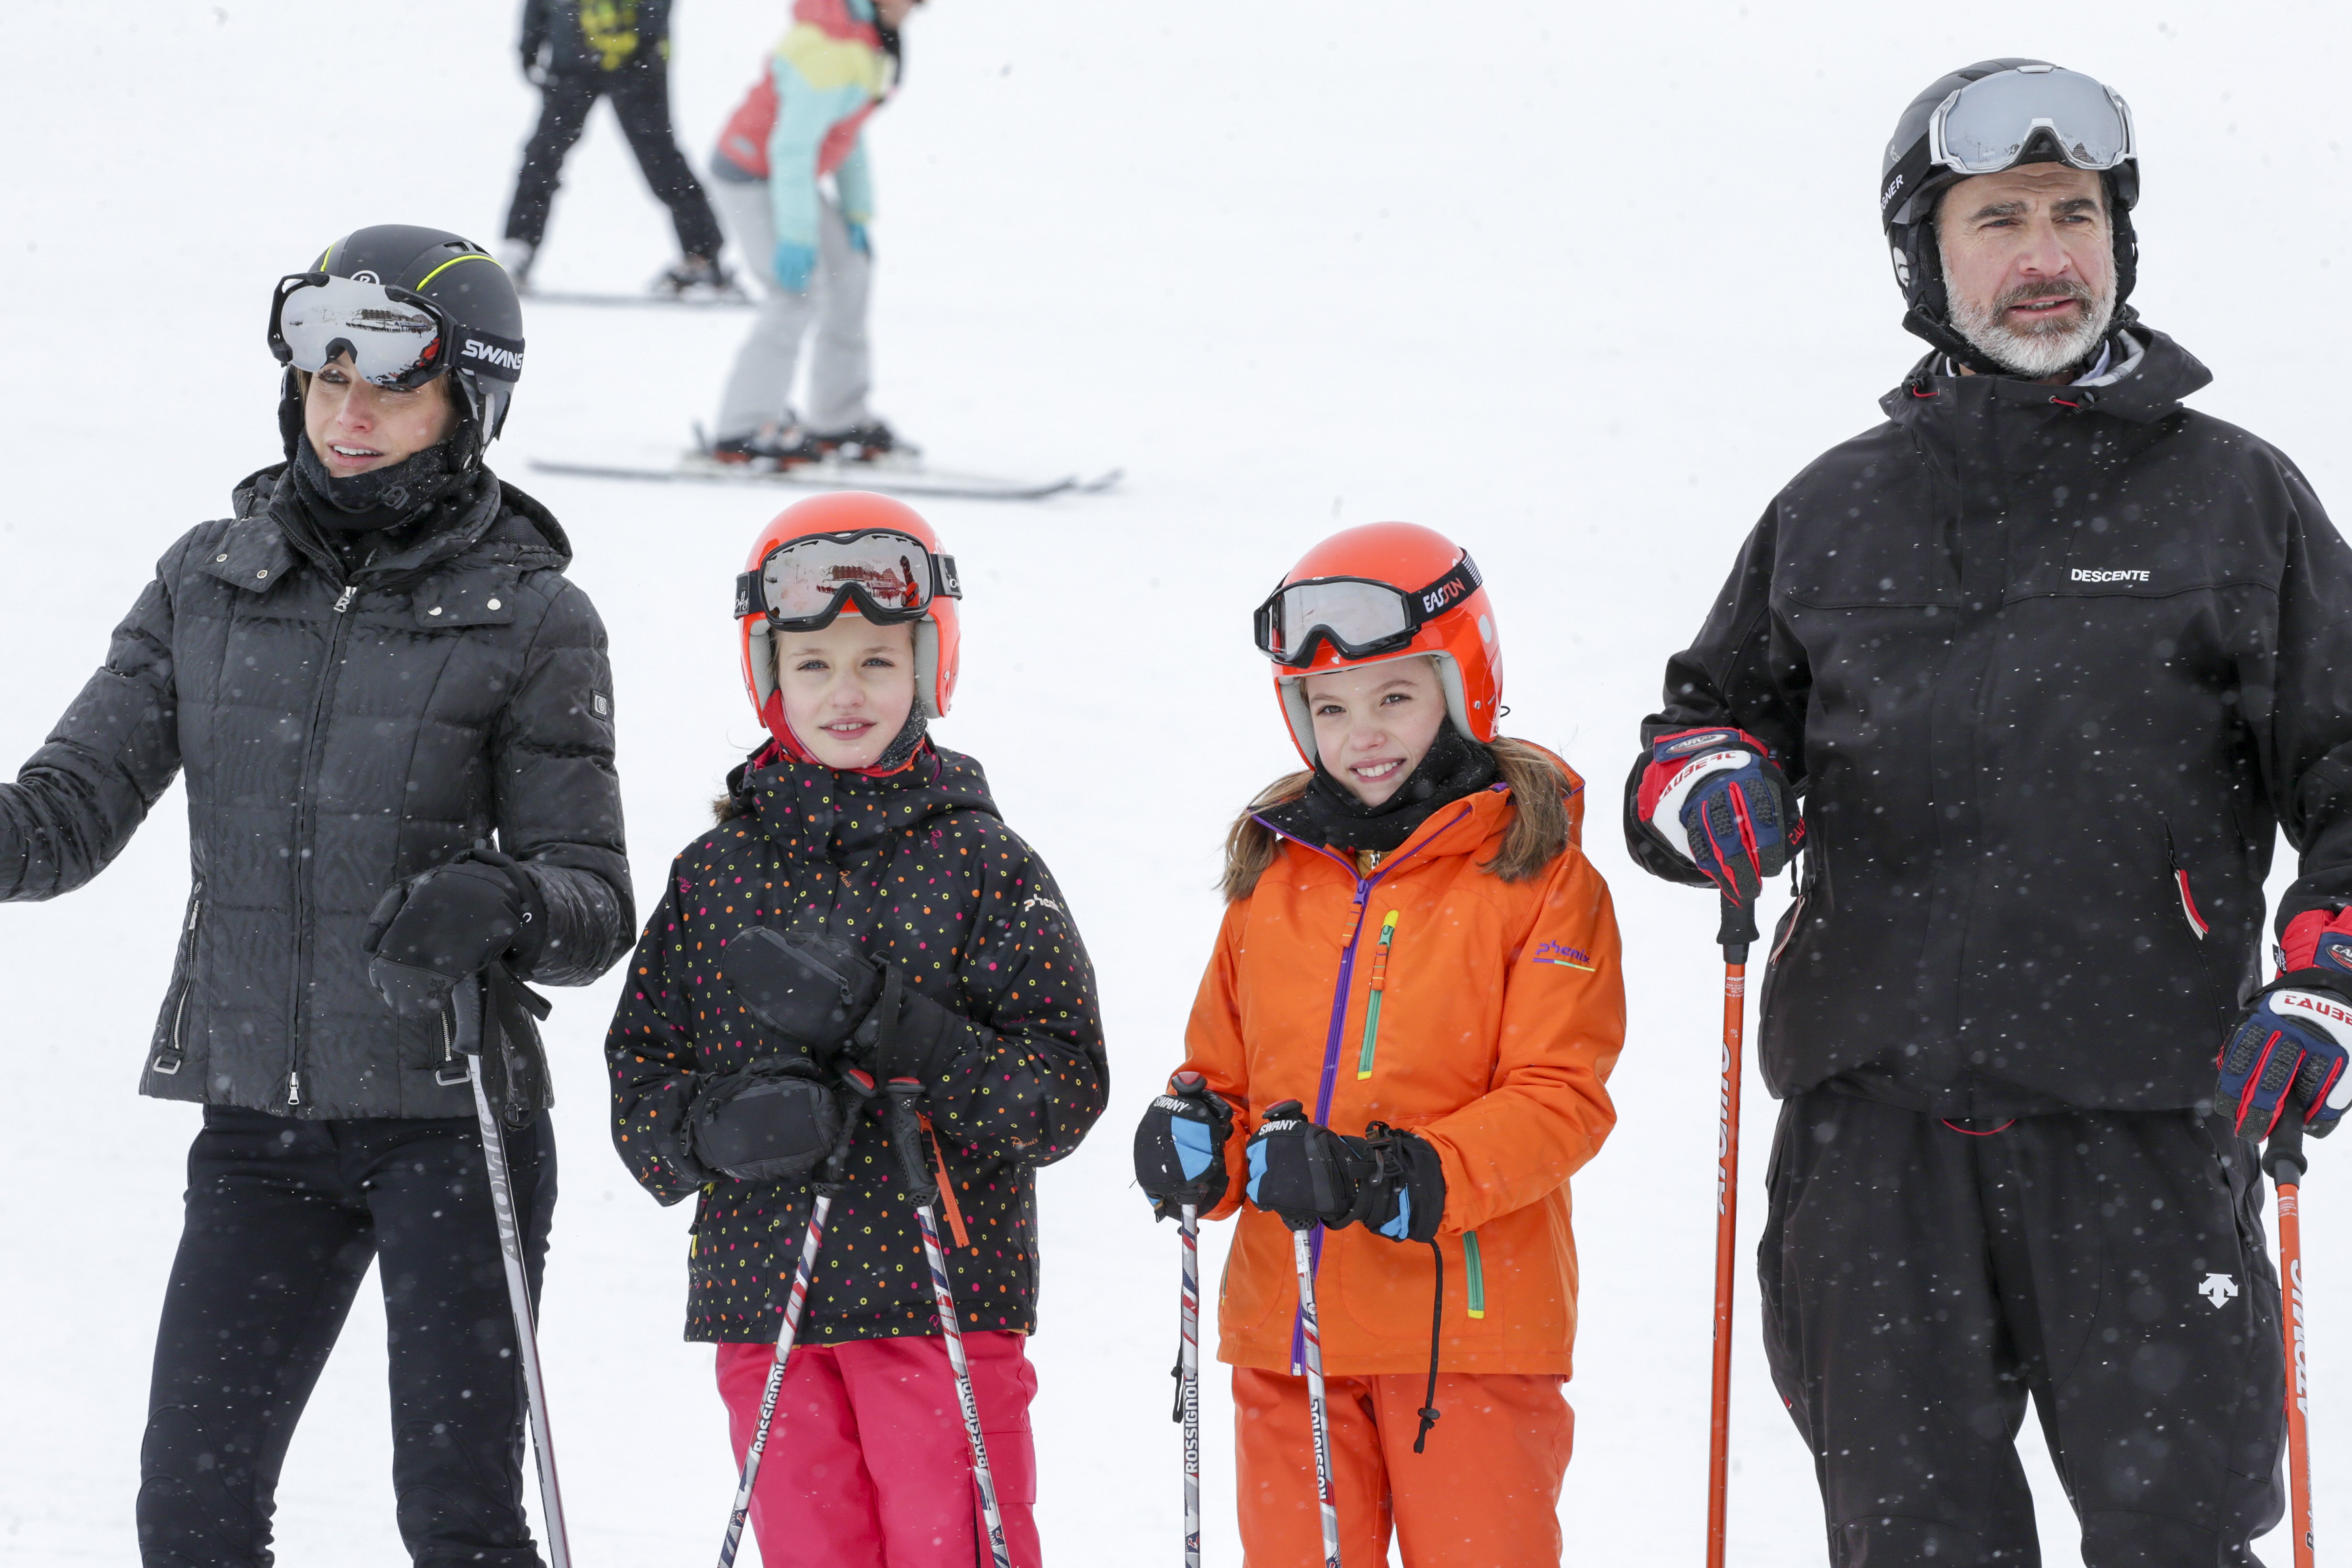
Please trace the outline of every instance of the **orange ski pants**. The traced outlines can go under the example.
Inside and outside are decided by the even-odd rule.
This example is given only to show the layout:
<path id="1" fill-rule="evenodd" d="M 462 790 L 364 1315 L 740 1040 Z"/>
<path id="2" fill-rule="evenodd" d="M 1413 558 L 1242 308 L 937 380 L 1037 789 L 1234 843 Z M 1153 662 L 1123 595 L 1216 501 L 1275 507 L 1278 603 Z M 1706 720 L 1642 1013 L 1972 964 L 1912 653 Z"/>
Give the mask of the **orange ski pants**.
<path id="1" fill-rule="evenodd" d="M 1435 1402 L 1442 1415 L 1418 1456 L 1412 1450 L 1427 1379 L 1414 1373 L 1326 1379 L 1342 1558 L 1349 1564 L 1385 1563 L 1392 1529 L 1401 1544 L 1404 1568 L 1558 1568 L 1563 1549 L 1557 1504 L 1572 1446 L 1573 1418 L 1559 1375 L 1441 1374 Z M 1241 1366 L 1232 1376 L 1236 1416 L 1240 1528 L 1246 1568 L 1318 1568 L 1323 1550 L 1306 1378 Z"/>

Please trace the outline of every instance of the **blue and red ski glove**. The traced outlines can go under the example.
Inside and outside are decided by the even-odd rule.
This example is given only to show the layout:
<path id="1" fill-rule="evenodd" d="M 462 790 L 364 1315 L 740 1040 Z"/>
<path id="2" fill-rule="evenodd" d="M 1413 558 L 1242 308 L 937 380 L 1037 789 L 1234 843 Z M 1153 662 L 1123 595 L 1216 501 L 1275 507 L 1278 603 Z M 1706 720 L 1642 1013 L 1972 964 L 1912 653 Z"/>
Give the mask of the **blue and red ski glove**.
<path id="1" fill-rule="evenodd" d="M 1230 1104 L 1209 1089 L 1202 1074 L 1188 1071 L 1174 1075 L 1165 1093 L 1154 1099 L 1139 1125 L 1134 1144 L 1136 1181 L 1153 1204 L 1155 1218 L 1179 1217 L 1181 1206 L 1190 1204 L 1204 1215 L 1223 1202 L 1229 1184 L 1224 1152 L 1234 1117 Z"/>
<path id="2" fill-rule="evenodd" d="M 1659 840 L 1714 881 L 1726 900 L 1752 906 L 1764 881 L 1782 870 L 1803 838 L 1803 822 L 1791 810 L 1787 781 L 1762 742 L 1737 728 L 1709 728 L 1675 731 L 1655 737 L 1638 786 L 1636 808 L 1640 819 Z"/>
<path id="3" fill-rule="evenodd" d="M 1434 1237 L 1443 1215 L 1445 1190 L 1441 1161 L 1435 1150 L 1421 1139 L 1375 1121 L 1361 1138 L 1339 1134 L 1307 1120 L 1301 1102 L 1291 1100 L 1273 1106 L 1246 1148 L 1248 1200 L 1261 1210 L 1276 1214 L 1294 1231 L 1318 1224 L 1334 1229 L 1359 1223 L 1391 1240 L 1425 1242 Z"/>
<path id="4" fill-rule="evenodd" d="M 2326 1137 L 2352 1103 L 2352 910 L 2314 910 L 2294 918 L 2283 932 L 2281 972 L 2230 1037 L 2218 1058 L 2217 1108 L 2231 1117 L 2240 1136 L 2266 1139 L 2291 1108 L 2301 1114 L 2310 1136 Z"/>

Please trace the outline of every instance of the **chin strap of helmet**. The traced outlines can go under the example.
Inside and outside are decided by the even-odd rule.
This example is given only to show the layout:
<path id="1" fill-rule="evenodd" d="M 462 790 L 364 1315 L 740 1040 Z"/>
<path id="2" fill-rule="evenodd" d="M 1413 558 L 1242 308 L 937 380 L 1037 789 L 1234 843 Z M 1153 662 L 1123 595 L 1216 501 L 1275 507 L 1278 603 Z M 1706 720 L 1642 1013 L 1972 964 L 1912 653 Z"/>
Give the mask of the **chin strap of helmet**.
<path id="1" fill-rule="evenodd" d="M 868 777 L 880 777 L 898 773 L 912 765 L 921 749 L 928 730 L 928 717 L 921 700 L 912 703 L 899 731 L 873 764 L 864 768 L 834 770 Z M 761 711 L 761 720 L 779 747 L 794 761 L 814 767 L 831 766 L 814 756 L 794 732 L 785 714 L 780 688 L 772 690 Z"/>

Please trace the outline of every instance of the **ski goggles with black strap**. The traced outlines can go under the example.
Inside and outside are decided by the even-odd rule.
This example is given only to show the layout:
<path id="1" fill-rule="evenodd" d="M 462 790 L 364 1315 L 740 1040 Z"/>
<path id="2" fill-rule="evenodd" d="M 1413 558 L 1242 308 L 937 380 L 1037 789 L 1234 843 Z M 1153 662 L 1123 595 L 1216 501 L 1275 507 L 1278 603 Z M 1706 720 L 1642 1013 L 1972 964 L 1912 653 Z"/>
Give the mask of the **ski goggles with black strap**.
<path id="1" fill-rule="evenodd" d="M 848 533 L 817 534 L 787 541 L 770 552 L 758 569 L 740 574 L 737 580 L 735 616 L 764 615 L 773 628 L 794 632 L 816 631 L 829 625 L 852 602 L 866 620 L 885 624 L 921 620 L 936 597 L 961 598 L 954 557 L 934 552 L 908 534 L 883 529 Z"/>
<path id="2" fill-rule="evenodd" d="M 418 294 L 364 278 L 342 278 L 314 270 L 280 279 L 274 296 L 268 334 L 270 347 L 280 363 L 312 374 L 348 353 L 358 376 L 376 386 L 414 390 L 457 364 L 495 380 L 519 381 L 522 363 L 523 343 L 460 326 L 438 305 Z"/>
<path id="3" fill-rule="evenodd" d="M 2113 171 L 2137 159 L 2136 134 L 2130 110 L 2121 96 L 2092 77 L 2053 66 L 2030 65 L 2000 71 L 1968 83 L 1949 94 L 1931 114 L 1924 140 L 1898 165 L 1881 199 L 1887 208 L 1915 194 L 1928 170 L 1942 168 L 1965 177 L 2003 172 L 2042 152 L 2075 168 L 2094 172 Z"/>
<path id="4" fill-rule="evenodd" d="M 1407 647 L 1422 626 L 1460 602 L 1483 584 L 1483 578 L 1466 552 L 1450 571 L 1421 589 L 1407 591 L 1374 579 L 1349 577 L 1318 578 L 1279 586 L 1254 613 L 1254 632 L 1258 648 L 1276 663 L 1300 668 L 1310 662 L 1317 641 L 1325 641 L 1343 658 L 1358 660 Z"/>

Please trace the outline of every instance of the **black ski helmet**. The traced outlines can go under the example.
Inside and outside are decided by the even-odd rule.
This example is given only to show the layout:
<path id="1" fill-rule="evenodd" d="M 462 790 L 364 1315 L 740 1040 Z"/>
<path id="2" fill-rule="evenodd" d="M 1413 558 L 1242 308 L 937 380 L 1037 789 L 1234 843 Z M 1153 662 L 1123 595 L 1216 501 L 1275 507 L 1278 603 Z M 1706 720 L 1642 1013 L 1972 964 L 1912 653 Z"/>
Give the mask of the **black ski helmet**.
<path id="1" fill-rule="evenodd" d="M 2025 58 L 2004 58 L 1980 61 L 1941 77 L 1918 94 L 1904 110 L 1883 155 L 1879 203 L 1896 279 L 1906 300 L 1905 329 L 1979 371 L 2000 371 L 1951 326 L 1935 219 L 1944 191 L 1966 176 L 1928 163 L 1929 127 L 1937 109 L 1962 87 L 1998 73 L 2029 68 L 2053 68 L 2049 62 Z M 2139 194 L 2138 161 L 2131 156 L 2101 174 L 2107 202 L 2116 273 L 2115 325 L 2137 319 L 2126 303 L 2136 282 L 2137 245 L 2130 214 Z M 2014 163 L 2065 162 L 2055 137 L 2044 128 L 2034 132 L 2023 145 Z"/>
<path id="2" fill-rule="evenodd" d="M 457 338 L 447 363 L 459 394 L 457 467 L 470 470 L 502 427 L 523 362 L 522 316 L 518 293 L 502 266 L 485 248 L 450 231 L 409 225 L 377 225 L 356 230 L 331 244 L 308 271 L 373 283 L 416 296 L 447 317 Z M 273 312 L 272 351 L 288 368 L 282 385 L 279 422 L 289 458 L 303 430 L 302 384 L 285 344 L 276 337 Z M 278 290 L 281 303 L 292 279 Z"/>

